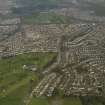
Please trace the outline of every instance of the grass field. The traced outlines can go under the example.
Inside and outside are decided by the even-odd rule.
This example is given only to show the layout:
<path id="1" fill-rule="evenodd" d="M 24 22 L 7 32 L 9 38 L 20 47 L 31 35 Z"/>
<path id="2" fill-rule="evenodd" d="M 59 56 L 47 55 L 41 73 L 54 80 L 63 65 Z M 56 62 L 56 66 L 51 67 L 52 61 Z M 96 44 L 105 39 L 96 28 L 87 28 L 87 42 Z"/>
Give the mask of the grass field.
<path id="1" fill-rule="evenodd" d="M 62 15 L 58 15 L 52 12 L 53 13 L 36 13 L 32 15 L 28 16 L 24 16 L 23 18 L 23 22 L 27 24 L 38 24 L 51 23 L 57 23 L 58 24 L 63 23 L 61 24 L 66 23 L 70 22 L 69 21 L 68 17 Z"/>
<path id="2" fill-rule="evenodd" d="M 30 90 L 30 84 L 31 86 L 30 81 L 31 79 L 35 81 L 37 81 L 38 78 L 36 74 L 30 71 L 26 71 L 22 69 L 23 65 L 30 64 L 34 65 L 33 64 L 37 65 L 38 70 L 41 70 L 48 62 L 52 60 L 52 58 L 56 56 L 56 54 L 48 53 L 29 53 L 31 54 L 26 54 L 18 55 L 18 56 L 7 59 L 4 59 L 0 60 L 0 105 L 22 105 L 23 102 L 25 97 L 29 94 Z"/>
<path id="3" fill-rule="evenodd" d="M 56 55 L 55 53 L 28 53 L 30 54 L 25 54 L 19 55 L 15 57 L 0 60 L 0 105 L 24 105 L 24 101 L 26 100 L 33 88 L 37 83 L 39 78 L 37 74 L 37 73 L 31 71 L 23 70 L 23 65 L 28 64 L 33 64 L 37 65 L 39 72 L 44 69 L 42 68 L 49 63 L 48 62 L 52 60 Z M 48 98 L 46 97 L 35 98 L 35 97 L 32 98 L 29 105 L 82 105 L 80 99 L 77 97 L 63 97 L 60 95 L 56 95 L 58 96 Z M 96 101 L 93 101 L 94 104 L 92 105 L 104 105 L 102 104 L 95 100 Z M 32 79 L 33 81 L 33 82 L 31 81 Z"/>

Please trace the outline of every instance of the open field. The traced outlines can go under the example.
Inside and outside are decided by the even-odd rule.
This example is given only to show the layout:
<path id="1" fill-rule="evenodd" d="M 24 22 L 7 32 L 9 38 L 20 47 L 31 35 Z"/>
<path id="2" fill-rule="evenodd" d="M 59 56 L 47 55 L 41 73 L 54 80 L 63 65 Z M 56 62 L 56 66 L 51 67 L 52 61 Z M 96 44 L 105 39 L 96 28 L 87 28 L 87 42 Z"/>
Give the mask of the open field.
<path id="1" fill-rule="evenodd" d="M 28 16 L 24 16 L 23 19 L 23 23 L 28 24 L 38 24 L 51 23 L 60 23 L 58 24 L 63 23 L 68 23 L 69 22 L 69 18 L 65 16 L 59 15 L 56 14 L 52 12 L 53 13 L 47 12 L 49 13 L 45 12 L 47 13 L 36 13 L 32 15 Z"/>
<path id="2" fill-rule="evenodd" d="M 24 101 L 25 97 L 29 94 L 31 86 L 30 81 L 30 80 L 37 81 L 38 79 L 37 75 L 34 73 L 30 71 L 24 70 L 23 70 L 22 66 L 25 64 L 33 64 L 37 65 L 38 70 L 41 70 L 43 67 L 44 66 L 56 55 L 51 53 L 45 53 L 47 54 L 43 53 L 36 54 L 30 53 L 32 54 L 25 54 L 14 57 L 13 58 L 5 59 L 0 60 L 0 105 L 21 105 Z"/>

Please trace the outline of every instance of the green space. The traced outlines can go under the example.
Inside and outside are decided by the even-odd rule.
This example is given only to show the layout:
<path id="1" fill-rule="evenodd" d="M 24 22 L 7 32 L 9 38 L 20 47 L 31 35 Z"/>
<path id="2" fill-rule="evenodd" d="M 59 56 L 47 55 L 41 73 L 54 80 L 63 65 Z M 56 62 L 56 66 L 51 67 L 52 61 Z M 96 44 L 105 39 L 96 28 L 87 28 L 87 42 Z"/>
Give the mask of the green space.
<path id="1" fill-rule="evenodd" d="M 36 13 L 32 15 L 28 16 L 24 16 L 23 19 L 23 23 L 30 24 L 42 24 L 51 23 L 62 24 L 60 23 L 64 24 L 62 23 L 68 23 L 69 21 L 68 17 L 62 15 L 58 15 L 52 12 L 50 13 L 45 12 L 47 13 Z"/>
<path id="2" fill-rule="evenodd" d="M 31 101 L 30 105 L 82 105 L 80 99 L 76 97 L 69 97 L 67 98 L 66 96 L 66 98 L 58 96 L 57 97 L 49 98 L 41 97 L 43 98 L 33 98 Z"/>
<path id="3" fill-rule="evenodd" d="M 47 98 L 34 98 L 34 96 L 30 103 L 30 105 L 49 105 L 50 104 Z"/>
<path id="4" fill-rule="evenodd" d="M 58 1 L 62 1 L 62 0 L 33 0 L 33 2 L 38 3 L 40 2 L 40 3 L 57 3 Z M 31 0 L 32 1 L 32 0 Z"/>
<path id="5" fill-rule="evenodd" d="M 53 5 L 57 5 L 56 4 L 61 2 L 65 0 L 16 0 L 16 2 L 22 5 L 26 5 L 31 6 L 29 5 L 36 6 L 38 5 L 39 6 L 45 6 L 49 7 Z"/>
<path id="6" fill-rule="evenodd" d="M 67 98 L 67 97 L 63 99 L 63 101 L 64 105 L 81 105 L 81 102 L 79 98 L 77 97 L 73 97 Z"/>
<path id="7" fill-rule="evenodd" d="M 55 53 L 29 53 L 27 54 L 22 54 L 14 57 L 3 59 L 0 60 L 0 105 L 23 105 L 25 99 L 29 94 L 31 90 L 32 86 L 36 84 L 38 80 L 38 76 L 36 75 L 37 73 L 31 71 L 25 70 L 23 69 L 23 65 L 34 65 L 34 63 L 37 67 L 40 73 L 40 70 L 42 70 L 44 66 L 48 64 L 48 62 L 52 60 L 56 55 Z M 33 80 L 34 82 L 34 84 L 33 84 L 29 81 Z"/>

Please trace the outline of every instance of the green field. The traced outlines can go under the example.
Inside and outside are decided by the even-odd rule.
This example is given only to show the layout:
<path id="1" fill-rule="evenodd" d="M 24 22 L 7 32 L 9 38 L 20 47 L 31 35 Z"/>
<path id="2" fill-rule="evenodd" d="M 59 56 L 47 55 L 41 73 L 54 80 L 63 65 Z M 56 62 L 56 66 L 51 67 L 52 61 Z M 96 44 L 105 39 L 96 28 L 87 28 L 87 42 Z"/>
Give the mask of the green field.
<path id="1" fill-rule="evenodd" d="M 37 74 L 42 71 L 44 66 L 48 64 L 48 62 L 52 60 L 57 55 L 54 53 L 30 53 L 28 54 L 24 54 L 16 56 L 11 58 L 5 59 L 0 60 L 0 105 L 25 105 L 24 102 L 27 98 L 31 92 L 34 87 L 35 87 L 39 80 L 39 76 Z M 51 97 L 50 98 L 46 97 L 35 98 L 35 97 L 32 98 L 29 105 L 82 105 L 79 97 L 63 97 L 62 95 L 58 94 L 57 96 Z M 36 73 L 28 70 L 24 70 L 22 67 L 24 66 L 22 65 L 27 65 L 28 64 L 32 65 L 34 64 L 36 65 L 38 69 Z M 96 101 L 96 100 L 92 102 L 95 103 L 92 105 L 104 105 L 99 103 L 101 102 Z M 89 103 L 88 105 L 90 105 Z"/>
<path id="2" fill-rule="evenodd" d="M 0 105 L 24 105 L 21 103 L 23 103 L 25 98 L 30 92 L 33 84 L 30 83 L 30 80 L 34 80 L 35 84 L 36 83 L 38 79 L 37 75 L 33 72 L 31 71 L 23 70 L 23 65 L 27 65 L 28 64 L 33 65 L 33 64 L 37 65 L 38 70 L 40 71 L 48 62 L 52 60 L 52 58 L 56 56 L 56 54 L 48 53 L 29 53 L 31 54 L 26 54 L 18 55 L 18 56 L 6 59 L 4 59 L 0 60 Z"/>
<path id="3" fill-rule="evenodd" d="M 66 23 L 70 22 L 68 17 L 62 15 L 58 15 L 52 12 L 51 13 L 47 12 L 49 13 L 35 13 L 32 15 L 28 16 L 24 16 L 23 19 L 23 23 L 28 24 L 40 24 L 53 23 L 60 24 L 63 23 L 61 24 Z"/>

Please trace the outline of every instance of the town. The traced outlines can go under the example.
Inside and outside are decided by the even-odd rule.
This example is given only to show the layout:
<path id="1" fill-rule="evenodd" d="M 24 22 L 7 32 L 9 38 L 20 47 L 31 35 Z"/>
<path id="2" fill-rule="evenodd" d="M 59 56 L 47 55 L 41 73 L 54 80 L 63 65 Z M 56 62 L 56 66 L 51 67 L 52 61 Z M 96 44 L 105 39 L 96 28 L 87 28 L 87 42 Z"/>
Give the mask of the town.
<path id="1" fill-rule="evenodd" d="M 21 25 L 21 20 L 17 19 L 13 19 L 8 21 L 12 23 L 7 23 L 7 20 L 1 23 L 1 34 L 6 35 L 6 31 L 10 34 L 8 39 L 4 40 L 6 38 L 2 38 L 0 44 L 0 52 L 1 58 L 18 55 L 18 54 L 30 52 L 58 52 L 58 57 L 57 64 L 55 67 L 56 70 L 59 66 L 61 70 L 56 73 L 54 73 L 48 74 L 53 71 L 52 70 L 48 71 L 49 72 L 45 71 L 45 77 L 41 82 L 35 89 L 35 95 L 37 92 L 37 96 L 43 95 L 44 94 L 48 94 L 46 95 L 51 96 L 54 89 L 59 83 L 59 88 L 63 89 L 66 96 L 72 94 L 77 95 L 83 95 L 92 94 L 102 95 L 103 93 L 104 79 L 104 53 L 105 55 L 104 48 L 104 41 L 105 35 L 104 37 L 105 29 L 105 25 L 95 24 L 97 23 L 89 24 L 82 24 L 84 23 L 78 24 L 68 24 L 70 25 L 63 24 L 59 24 L 33 25 Z M 12 36 L 11 33 L 15 33 Z M 6 23 L 5 25 L 4 27 L 4 23 Z M 101 68 L 102 70 L 99 69 Z"/>
<path id="2" fill-rule="evenodd" d="M 0 3 L 0 105 L 63 105 L 105 105 L 105 42 L 105 16 L 104 12 L 105 6 L 103 5 L 105 2 L 104 0 L 97 1 L 87 0 L 65 0 L 60 1 L 54 0 L 45 0 L 45 2 L 42 0 L 14 0 L 1 0 Z"/>

